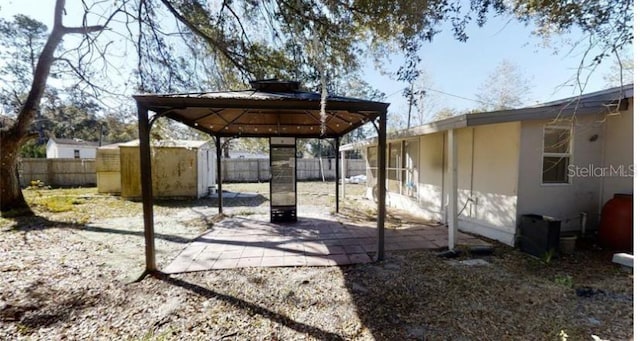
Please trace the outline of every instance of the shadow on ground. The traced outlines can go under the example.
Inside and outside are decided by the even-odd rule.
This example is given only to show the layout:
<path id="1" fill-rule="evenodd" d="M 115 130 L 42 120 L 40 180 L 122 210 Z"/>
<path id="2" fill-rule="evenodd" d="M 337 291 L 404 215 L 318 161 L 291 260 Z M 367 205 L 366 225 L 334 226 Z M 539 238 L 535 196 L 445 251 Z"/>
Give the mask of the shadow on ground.
<path id="1" fill-rule="evenodd" d="M 81 231 L 115 234 L 144 237 L 144 231 L 139 231 L 120 229 L 98 226 L 91 224 L 83 224 L 60 221 L 49 220 L 48 218 L 40 216 L 32 216 L 28 217 L 18 217 L 7 219 L 13 221 L 12 227 L 2 232 L 18 231 L 27 233 L 32 231 L 36 231 L 53 228 L 58 229 L 69 229 Z M 160 233 L 155 232 L 155 236 L 156 238 L 172 242 L 186 244 L 192 242 L 193 239 L 181 237 L 177 235 Z"/>
<path id="2" fill-rule="evenodd" d="M 216 292 L 212 290 L 197 284 L 188 282 L 180 279 L 161 274 L 155 277 L 169 284 L 186 289 L 193 293 L 208 299 L 215 299 L 223 301 L 235 307 L 242 309 L 249 315 L 260 315 L 276 323 L 281 324 L 298 332 L 303 333 L 321 340 L 344 340 L 344 338 L 337 334 L 323 330 L 314 326 L 299 322 L 294 320 L 288 316 L 280 314 L 272 310 L 238 298 L 236 297 Z"/>
<path id="3" fill-rule="evenodd" d="M 246 207 L 248 208 L 257 207 L 262 205 L 269 200 L 261 194 L 255 193 L 248 195 L 244 193 L 232 193 L 237 195 L 223 197 L 223 205 L 225 208 L 242 207 Z M 154 205 L 159 207 L 182 208 L 187 208 L 195 206 L 201 206 L 218 207 L 218 198 L 217 197 L 207 197 L 194 200 L 164 199 L 160 199 L 156 198 L 154 201 Z M 228 194 L 233 192 L 224 192 Z"/>

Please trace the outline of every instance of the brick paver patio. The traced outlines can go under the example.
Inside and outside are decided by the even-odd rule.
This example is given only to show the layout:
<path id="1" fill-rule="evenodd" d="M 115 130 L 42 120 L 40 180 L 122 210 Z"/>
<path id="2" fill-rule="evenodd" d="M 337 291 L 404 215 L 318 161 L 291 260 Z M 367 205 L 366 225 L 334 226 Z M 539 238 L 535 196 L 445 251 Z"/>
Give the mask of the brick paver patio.
<path id="1" fill-rule="evenodd" d="M 333 216 L 314 213 L 306 214 L 299 212 L 297 223 L 279 224 L 270 224 L 268 215 L 253 215 L 246 217 L 238 216 L 227 218 L 216 224 L 212 230 L 200 236 L 187 246 L 163 271 L 167 273 L 177 273 L 241 267 L 321 266 L 331 266 L 372 262 L 377 249 L 377 230 L 374 223 L 364 224 L 341 223 Z M 447 247 L 447 227 L 439 225 L 411 224 L 401 229 L 385 229 L 385 251 L 417 249 L 442 249 Z M 488 243 L 463 233 L 459 233 L 458 245 L 489 245 Z"/>

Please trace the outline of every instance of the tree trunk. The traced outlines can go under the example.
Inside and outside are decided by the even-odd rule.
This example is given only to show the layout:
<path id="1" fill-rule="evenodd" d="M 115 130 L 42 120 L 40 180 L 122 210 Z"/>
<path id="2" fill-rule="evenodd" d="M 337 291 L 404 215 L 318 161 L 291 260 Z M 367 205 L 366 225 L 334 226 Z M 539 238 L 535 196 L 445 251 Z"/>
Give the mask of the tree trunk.
<path id="1" fill-rule="evenodd" d="M 2 216 L 13 215 L 25 215 L 33 214 L 24 198 L 20 187 L 17 169 L 19 150 L 22 144 L 28 140 L 29 130 L 40 103 L 54 58 L 54 52 L 63 37 L 62 26 L 59 22 L 53 28 L 40 55 L 34 72 L 33 81 L 27 98 L 14 124 L 0 135 L 1 159 L 0 169 L 1 183 L 0 211 Z M 64 1 L 58 0 L 56 10 L 61 6 L 60 14 L 64 6 Z"/>
<path id="2" fill-rule="evenodd" d="M 39 107 L 54 60 L 54 54 L 62 39 L 65 34 L 85 34 L 102 30 L 103 26 L 63 27 L 62 18 L 64 12 L 65 0 L 56 0 L 54 15 L 54 22 L 52 30 L 40 55 L 34 71 L 32 84 L 27 97 L 20 111 L 14 124 L 7 130 L 0 132 L 0 193 L 0 212 L 2 216 L 32 214 L 22 194 L 17 171 L 18 155 L 19 150 L 23 143 L 30 139 L 30 128 Z"/>
<path id="3" fill-rule="evenodd" d="M 32 215 L 33 213 L 27 204 L 24 198 L 20 187 L 18 175 L 18 156 L 21 143 L 19 139 L 13 138 L 7 138 L 6 134 L 2 134 L 0 138 L 1 149 L 0 156 L 0 210 L 3 216 L 21 216 Z"/>
<path id="4" fill-rule="evenodd" d="M 223 156 L 223 158 L 228 159 L 230 158 L 230 146 L 231 140 L 226 138 L 222 146 Z"/>

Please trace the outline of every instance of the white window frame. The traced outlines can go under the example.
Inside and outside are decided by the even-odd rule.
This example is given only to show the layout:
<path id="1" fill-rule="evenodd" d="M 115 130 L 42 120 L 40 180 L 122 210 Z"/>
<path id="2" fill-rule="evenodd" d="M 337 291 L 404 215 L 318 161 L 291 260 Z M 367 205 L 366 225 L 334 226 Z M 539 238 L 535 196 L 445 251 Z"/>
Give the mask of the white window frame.
<path id="1" fill-rule="evenodd" d="M 573 150 L 574 130 L 572 124 L 559 124 L 547 124 L 543 126 L 542 133 L 542 146 L 541 173 L 540 178 L 541 184 L 546 186 L 563 185 L 567 185 L 571 184 L 571 177 L 568 175 L 569 171 L 569 167 L 572 163 L 573 159 Z M 567 159 L 566 178 L 566 182 L 545 182 L 544 177 L 544 170 L 545 164 L 544 160 L 548 157 L 558 157 Z M 557 129 L 568 130 L 569 134 L 569 142 L 568 151 L 563 153 L 554 153 L 545 151 L 545 140 L 547 129 Z"/>

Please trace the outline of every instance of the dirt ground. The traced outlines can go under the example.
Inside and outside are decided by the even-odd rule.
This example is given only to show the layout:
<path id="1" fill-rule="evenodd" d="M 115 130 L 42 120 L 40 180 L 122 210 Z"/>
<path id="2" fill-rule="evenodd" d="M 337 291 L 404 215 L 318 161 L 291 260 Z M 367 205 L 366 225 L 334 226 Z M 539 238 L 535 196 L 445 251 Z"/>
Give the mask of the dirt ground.
<path id="1" fill-rule="evenodd" d="M 592 335 L 609 340 L 633 340 L 633 274 L 610 262 L 611 255 L 584 242 L 576 253 L 545 262 L 498 244 L 493 255 L 476 257 L 466 254 L 454 259 L 440 258 L 434 252 L 420 251 L 388 252 L 384 262 L 336 267 L 253 268 L 200 272 L 146 279 L 130 284 L 144 269 L 141 204 L 99 194 L 92 188 L 63 190 L 25 189 L 25 195 L 37 213 L 36 218 L 0 219 L 0 339 L 105 339 L 308 340 L 445 340 L 522 340 L 592 340 Z M 213 198 L 189 202 L 163 201 L 155 204 L 156 242 L 160 267 L 166 264 L 191 240 L 209 228 L 215 228 L 217 205 Z M 228 190 L 258 193 L 256 197 L 224 201 L 226 215 L 247 215 L 268 210 L 268 184 L 232 184 L 224 187 Z M 333 207 L 333 183 L 303 183 L 298 186 L 300 205 L 331 211 Z M 347 185 L 348 199 L 339 219 L 374 220 L 375 206 L 362 198 L 363 185 Z M 399 228 L 407 218 L 392 210 L 389 228 Z M 484 265 L 468 265 L 471 258 L 485 260 Z"/>

